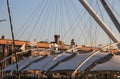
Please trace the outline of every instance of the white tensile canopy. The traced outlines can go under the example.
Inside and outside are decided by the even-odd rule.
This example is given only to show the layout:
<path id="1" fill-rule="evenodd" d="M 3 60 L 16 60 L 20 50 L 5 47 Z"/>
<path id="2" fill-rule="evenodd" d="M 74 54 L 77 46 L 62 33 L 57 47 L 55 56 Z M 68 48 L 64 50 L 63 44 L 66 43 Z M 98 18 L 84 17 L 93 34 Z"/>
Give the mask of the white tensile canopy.
<path id="1" fill-rule="evenodd" d="M 30 57 L 26 59 L 21 60 L 18 64 L 18 70 L 20 70 L 26 66 L 30 63 L 33 62 L 33 61 L 38 59 L 42 57 L 40 56 L 36 57 Z M 9 71 L 16 70 L 16 64 L 14 64 L 16 63 L 12 64 L 8 66 L 4 69 L 2 70 L 5 71 Z"/>
<path id="2" fill-rule="evenodd" d="M 52 66 L 63 59 L 67 57 L 72 55 L 73 54 L 66 53 L 62 53 L 60 54 L 47 56 L 44 58 L 41 56 L 36 57 L 32 57 L 24 59 L 19 62 L 18 63 L 18 70 L 24 70 L 22 69 L 27 70 L 45 70 L 46 71 Z M 9 71 L 16 70 L 16 64 L 14 64 L 16 63 L 12 64 L 8 66 L 4 69 L 2 70 L 5 71 Z"/>
<path id="3" fill-rule="evenodd" d="M 55 64 L 61 60 L 71 55 L 72 54 L 64 53 L 63 54 L 53 55 L 51 55 L 46 58 L 42 60 L 32 64 L 23 70 L 42 70 L 46 71 Z"/>
<path id="4" fill-rule="evenodd" d="M 90 52 L 88 53 L 83 53 L 79 54 L 73 53 L 74 54 L 70 53 L 64 53 L 53 55 L 47 56 L 44 58 L 41 56 L 36 57 L 32 57 L 22 60 L 18 63 L 19 69 L 20 70 L 35 70 L 50 71 L 54 72 L 57 71 L 73 71 L 87 58 L 95 52 Z M 108 53 L 98 52 L 100 53 L 98 53 L 91 58 L 84 64 L 81 66 L 79 70 L 82 71 L 83 71 L 87 68 L 93 63 L 99 59 L 100 59 L 108 55 Z M 114 66 L 112 67 L 118 68 L 120 67 L 120 63 L 119 65 L 117 65 L 120 61 L 120 57 L 118 56 L 112 56 L 114 57 L 110 60 L 106 62 L 105 61 L 106 65 L 107 68 L 109 68 L 109 65 Z M 13 65 L 10 65 L 3 70 L 3 71 L 7 71 L 16 70 L 16 64 L 11 64 Z M 96 66 L 91 70 L 99 69 L 101 70 L 105 68 L 105 67 L 102 66 L 105 66 L 101 64 L 100 66 L 100 64 Z M 114 62 L 119 62 L 117 64 L 115 63 Z M 113 69 L 111 68 L 107 70 Z M 115 61 L 113 62 L 112 62 L 110 61 Z M 115 64 L 115 66 L 113 65 Z"/>
<path id="5" fill-rule="evenodd" d="M 73 58 L 68 61 L 60 63 L 60 64 L 51 70 L 52 71 L 64 71 L 69 70 L 67 71 L 71 70 L 74 71 L 86 58 L 92 54 L 94 53 L 92 52 L 90 53 L 80 54 Z M 95 61 L 98 59 L 99 59 L 107 55 L 109 53 L 104 53 L 100 52 L 94 56 L 83 65 L 83 66 L 78 70 L 83 71 Z"/>
<path id="6" fill-rule="evenodd" d="M 96 66 L 91 69 L 91 71 L 120 71 L 120 56 L 118 55 L 114 55 L 110 60 L 106 62 L 101 64 L 97 64 Z"/>

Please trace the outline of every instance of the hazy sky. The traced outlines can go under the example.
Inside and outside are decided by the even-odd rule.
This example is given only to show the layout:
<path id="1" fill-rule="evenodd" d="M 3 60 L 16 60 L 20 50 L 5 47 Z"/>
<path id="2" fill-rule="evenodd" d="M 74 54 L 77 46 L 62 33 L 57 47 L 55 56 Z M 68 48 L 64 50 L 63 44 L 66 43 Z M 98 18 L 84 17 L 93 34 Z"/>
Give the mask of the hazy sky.
<path id="1" fill-rule="evenodd" d="M 70 41 L 73 37 L 77 43 L 78 44 L 98 43 L 110 43 L 110 39 L 108 37 L 98 25 L 92 18 L 88 13 L 83 7 L 78 0 L 9 0 L 11 12 L 15 35 L 15 39 L 25 40 L 29 40 L 31 41 L 35 39 L 38 41 L 47 41 L 49 42 L 54 40 L 54 35 L 57 34 L 61 35 L 61 40 L 66 43 L 70 43 Z M 9 22 L 7 9 L 6 0 L 0 0 L 0 19 L 4 19 L 8 20 L 4 22 L 0 22 L 0 36 L 5 35 L 7 39 L 11 39 L 11 36 Z M 103 8 L 99 0 L 88 0 L 88 2 L 95 10 L 99 15 L 106 23 L 116 35 L 119 39 L 120 37 L 120 36 L 116 29 Z M 119 8 L 120 4 L 120 0 L 108 0 L 109 5 L 111 5 L 112 11 L 113 9 L 115 13 L 118 20 L 120 21 L 120 10 Z"/>

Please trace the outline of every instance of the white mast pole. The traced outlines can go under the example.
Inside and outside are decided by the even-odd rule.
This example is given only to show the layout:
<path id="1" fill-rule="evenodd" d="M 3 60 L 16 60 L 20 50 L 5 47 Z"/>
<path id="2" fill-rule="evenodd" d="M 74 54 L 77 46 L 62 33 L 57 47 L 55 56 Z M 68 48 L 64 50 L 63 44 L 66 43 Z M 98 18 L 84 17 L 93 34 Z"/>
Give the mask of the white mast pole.
<path id="1" fill-rule="evenodd" d="M 116 27 L 119 33 L 120 33 L 120 23 L 115 16 L 108 4 L 107 4 L 106 0 L 100 0 L 102 4 L 109 16 Z"/>
<path id="2" fill-rule="evenodd" d="M 116 43 L 120 41 L 119 40 L 110 29 L 103 21 L 98 15 L 92 8 L 91 6 L 90 8 L 90 6 L 87 2 L 86 0 L 79 0 L 84 7 L 94 19 L 100 26 L 105 32 L 112 40 L 115 44 Z M 117 46 L 120 48 L 120 45 Z"/>

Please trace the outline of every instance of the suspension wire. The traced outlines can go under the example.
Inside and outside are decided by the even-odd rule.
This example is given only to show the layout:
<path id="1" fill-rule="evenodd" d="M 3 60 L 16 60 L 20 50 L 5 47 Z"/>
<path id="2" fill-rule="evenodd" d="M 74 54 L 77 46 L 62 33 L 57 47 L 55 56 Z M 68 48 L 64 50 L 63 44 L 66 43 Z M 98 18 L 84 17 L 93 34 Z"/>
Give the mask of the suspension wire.
<path id="1" fill-rule="evenodd" d="M 46 8 L 46 16 L 44 20 L 45 20 L 43 26 L 44 26 L 42 31 L 41 32 L 41 36 L 40 38 L 41 40 L 46 32 L 45 31 L 46 26 L 47 28 L 48 18 L 51 6 L 49 8 L 49 5 L 47 10 Z M 45 24 L 46 24 L 46 25 L 45 26 Z M 45 38 L 46 38 L 46 37 L 45 36 Z"/>
<path id="2" fill-rule="evenodd" d="M 102 14 L 102 11 L 99 4 L 98 1 L 95 1 L 96 3 L 95 7 L 96 7 L 96 13 L 98 9 L 98 13 L 100 13 L 100 16 L 101 16 L 102 20 L 105 20 L 103 19 L 103 14 Z M 98 27 L 95 28 L 94 32 L 93 32 L 93 39 L 92 40 L 94 40 L 95 42 L 92 43 L 95 43 L 96 46 L 97 36 L 98 36 L 97 29 L 98 29 Z M 100 30 L 100 27 L 99 30 Z M 99 8 L 97 9 L 97 8 Z M 97 7 L 96 6 L 97 6 Z M 93 24 L 94 24 L 94 23 Z"/>
<path id="3" fill-rule="evenodd" d="M 55 14 L 56 10 L 56 5 L 57 1 L 55 2 L 54 0 L 53 3 L 51 10 L 51 13 L 49 26 L 48 35 L 50 37 L 47 37 L 47 41 L 49 38 L 51 40 L 52 39 L 51 36 L 52 38 L 55 33 L 55 16 L 56 12 Z M 51 34 L 51 35 L 50 36 L 50 34 Z"/>
<path id="4" fill-rule="evenodd" d="M 34 18 L 37 13 L 39 12 L 40 8 L 41 7 L 39 7 L 35 9 L 30 16 L 26 21 L 23 26 L 23 31 L 21 31 L 21 35 L 20 33 L 19 38 L 23 37 L 21 36 L 24 35 L 25 31 L 28 31 L 25 29 L 28 29 L 28 27 Z M 26 24 L 26 28 L 25 26 Z M 40 4 L 40 3 L 39 2 L 39 4 Z M 44 4 L 44 3 L 43 2 L 43 4 Z M 41 6 L 42 6 L 42 5 L 41 4 Z"/>
<path id="5" fill-rule="evenodd" d="M 111 41 L 110 37 L 108 37 L 109 40 L 109 44 L 112 44 L 112 39 Z M 111 26 L 111 24 L 110 23 L 114 24 L 112 22 L 112 20 L 108 20 L 111 21 L 109 22 L 109 26 Z M 114 31 L 112 30 L 113 28 L 112 26 L 111 29 L 111 31 Z M 114 6 L 114 1 L 112 2 L 113 4 Z M 108 4 L 110 5 L 109 1 Z M 115 12 L 115 11 L 114 10 L 114 12 Z M 114 26 L 115 25 L 113 25 L 113 26 Z"/>
<path id="6" fill-rule="evenodd" d="M 100 28 L 96 27 L 94 33 L 94 42 L 96 46 L 97 42 L 97 37 L 99 36 L 99 32 L 98 29 Z"/>
<path id="7" fill-rule="evenodd" d="M 64 0 L 65 10 L 68 20 L 69 24 L 71 25 L 72 24 L 70 16 L 71 17 L 72 17 L 71 14 L 72 13 L 68 11 L 70 11 L 67 5 L 68 1 L 67 3 L 66 0 Z"/>
<path id="8" fill-rule="evenodd" d="M 82 13 L 80 13 L 80 15 L 77 17 L 77 19 L 74 21 L 74 24 L 70 26 L 70 27 L 66 33 L 69 31 L 70 32 L 70 29 L 72 32 L 71 33 L 73 33 L 74 32 L 74 29 L 77 29 L 76 26 L 78 26 L 80 22 L 81 19 L 83 19 L 84 12 L 82 11 Z M 71 37 L 72 34 L 69 34 L 69 37 L 68 38 L 67 37 L 65 41 L 67 41 Z M 75 22 L 77 22 L 77 25 L 75 26 L 74 24 L 75 24 Z M 77 19 L 78 19 L 78 20 Z M 78 22 L 77 21 L 78 21 Z M 74 26 L 73 25 L 74 25 Z"/>
<path id="9" fill-rule="evenodd" d="M 115 16 L 118 16 L 116 17 L 118 20 L 119 18 L 117 18 L 117 17 L 120 17 L 120 14 L 118 13 L 118 11 L 115 10 L 114 6 L 115 6 L 115 1 L 112 2 L 112 4 L 110 4 L 110 2 L 108 1 L 107 2 L 110 7 L 113 10 L 113 12 L 115 14 Z M 112 43 L 112 40 L 108 37 L 109 38 L 109 42 L 111 44 Z M 111 27 L 111 30 L 113 31 L 112 29 L 113 29 L 113 27 Z M 112 22 L 109 22 L 112 23 Z M 114 5 L 112 6 L 112 5 Z M 111 20 L 110 20 L 111 21 Z M 111 26 L 111 25 L 110 25 Z M 113 25 L 114 26 L 114 25 Z"/>
<path id="10" fill-rule="evenodd" d="M 95 35 L 94 41 L 95 39 L 95 43 L 96 45 L 97 41 L 100 31 L 96 31 L 99 30 L 100 30 L 100 28 L 96 26 L 94 34 L 95 34 L 94 37 Z M 101 13 L 103 12 L 101 8 L 99 3 L 98 2 L 97 0 L 96 3 L 98 6 L 97 7 L 100 14 L 102 20 L 104 21 L 103 16 L 105 13 Z"/>
<path id="11" fill-rule="evenodd" d="M 87 25 L 89 21 L 90 18 L 88 18 L 84 26 L 83 27 L 85 28 L 82 29 L 79 25 L 79 29 L 82 31 L 79 33 L 78 41 L 82 36 L 85 38 L 86 35 L 83 35 L 85 31 L 87 27 Z M 85 13 L 85 10 L 83 14 L 85 15 L 86 11 Z M 80 44 L 80 43 L 79 42 L 79 44 Z"/>
<path id="12" fill-rule="evenodd" d="M 101 19 L 104 21 L 103 15 L 106 13 L 102 10 L 102 7 L 101 9 L 102 6 L 100 8 L 100 5 L 97 0 L 96 2 L 98 6 L 97 5 L 98 9 L 99 13 L 100 12 Z M 105 13 L 102 13 L 103 12 Z"/>
<path id="13" fill-rule="evenodd" d="M 91 42 L 91 38 L 92 36 L 91 31 L 91 27 L 90 23 L 91 21 L 91 17 L 88 18 L 90 18 L 88 22 L 88 25 L 90 26 L 87 26 L 88 28 L 86 32 L 86 35 L 84 43 L 86 43 L 86 44 Z M 88 39 L 89 39 L 89 40 L 88 41 Z"/>
<path id="14" fill-rule="evenodd" d="M 94 20 L 91 19 L 93 18 L 90 18 L 91 21 L 88 21 L 91 23 L 89 25 L 90 25 L 90 30 L 89 28 L 90 34 L 89 32 L 90 39 L 90 43 L 92 48 L 92 44 L 95 42 L 93 42 L 95 37 L 94 34 L 96 33 L 92 33 L 95 31 L 91 29 L 95 29 L 93 27 L 93 23 L 90 22 Z M 95 5 L 95 6 L 96 7 L 98 4 Z M 98 2 L 98 1 L 97 0 L 97 2 Z M 97 12 L 97 9 L 96 10 Z"/>
<path id="15" fill-rule="evenodd" d="M 64 24 L 64 28 L 66 25 L 65 26 L 66 22 L 65 23 L 66 16 L 65 18 L 66 14 L 65 10 L 66 10 L 64 7 L 64 18 L 63 16 L 64 20 L 63 18 L 64 22 L 63 20 Z M 63 41 L 64 40 L 67 34 L 66 30 L 68 30 L 66 28 L 62 31 L 64 31 Z M 63 0 L 63 4 L 65 8 L 65 6 L 64 3 L 65 5 L 64 1 L 65 0 Z M 68 31 L 70 28 L 69 26 L 69 28 Z"/>
<path id="16" fill-rule="evenodd" d="M 16 38 L 21 38 L 24 33 L 28 27 L 29 25 L 32 21 L 35 16 L 39 11 L 40 9 L 40 5 L 43 6 L 41 5 L 45 4 L 40 1 L 36 8 L 34 9 L 30 15 L 25 22 L 18 31 L 16 36 L 18 37 Z M 26 27 L 25 28 L 25 26 L 26 26 Z"/>
<path id="17" fill-rule="evenodd" d="M 89 26 L 88 27 L 91 17 L 90 15 L 87 23 L 86 26 L 87 27 L 85 33 L 86 31 L 86 35 L 84 37 L 85 41 L 84 39 L 84 45 L 88 43 L 90 42 L 88 42 L 89 36 L 90 32 L 89 34 L 89 29 L 87 29 Z"/>
<path id="18" fill-rule="evenodd" d="M 38 17 L 37 21 L 36 21 L 34 26 L 29 36 L 28 35 L 28 40 L 31 38 L 32 34 L 36 28 L 38 24 L 43 12 L 44 12 L 44 8 L 45 9 L 48 2 L 48 0 L 46 0 L 46 2 L 41 11 L 40 15 Z"/>
<path id="19" fill-rule="evenodd" d="M 84 39 L 84 45 L 87 44 L 87 40 L 89 39 L 87 38 L 88 36 L 85 35 L 88 34 L 87 27 L 88 27 L 88 24 L 90 20 L 90 18 L 87 19 L 86 23 L 84 23 L 85 25 L 83 27 L 85 27 L 83 29 L 81 28 L 81 32 L 79 36 L 78 39 L 80 39 L 80 37 L 82 37 L 83 36 Z M 79 27 L 80 28 L 80 26 Z M 90 16 L 89 16 L 90 17 Z M 86 30 L 86 31 L 85 30 Z M 85 32 L 85 33 L 84 33 Z"/>
<path id="20" fill-rule="evenodd" d="M 55 35 L 56 29 L 56 24 L 57 16 L 56 18 L 57 14 L 57 6 L 56 8 L 57 4 L 58 1 L 56 0 L 56 3 L 54 0 L 54 8 L 53 15 L 54 13 L 53 17 L 54 15 L 53 20 L 53 25 L 52 34 Z M 54 30 L 53 31 L 53 29 L 54 29 Z M 52 37 L 52 36 L 51 35 L 51 37 Z"/>
<path id="21" fill-rule="evenodd" d="M 41 24 L 40 23 L 38 28 L 39 30 L 38 30 L 38 33 L 37 33 L 35 38 L 36 40 L 39 40 L 39 41 L 42 40 L 42 34 L 43 34 L 44 24 L 45 23 L 45 19 L 46 19 L 47 15 L 46 13 L 44 15 L 46 15 L 46 16 L 42 19 Z M 39 18 L 39 21 L 41 18 Z M 43 17 L 41 16 L 41 17 Z M 38 25 L 38 24 L 36 26 Z M 42 32 L 40 33 L 40 32 Z M 40 34 L 41 34 L 41 35 Z"/>
<path id="22" fill-rule="evenodd" d="M 45 29 L 47 27 L 47 23 L 46 23 L 48 19 L 48 14 L 50 13 L 51 5 L 50 5 L 50 2 L 48 2 L 49 4 L 48 5 L 46 5 L 45 11 L 44 11 L 45 13 L 43 13 L 44 14 L 43 16 L 45 17 L 42 19 L 42 21 L 41 21 L 41 25 L 40 25 L 41 27 L 40 26 L 37 35 L 36 35 L 36 39 L 38 39 L 38 40 L 42 40 L 44 33 L 47 33 L 45 32 Z M 50 7 L 48 5 L 50 5 Z M 46 26 L 44 24 L 46 24 Z M 41 16 L 42 17 L 42 16 Z M 41 32 L 41 33 L 40 33 Z M 40 34 L 41 34 L 41 35 Z"/>
<path id="23" fill-rule="evenodd" d="M 62 6 L 62 0 L 60 0 L 60 6 L 61 4 L 60 11 L 60 28 L 61 26 L 60 30 L 61 32 L 60 31 L 61 37 L 62 40 L 63 38 L 63 13 L 62 8 L 63 4 Z"/>
<path id="24" fill-rule="evenodd" d="M 110 29 L 111 27 L 111 32 L 113 28 L 112 27 L 113 24 L 111 20 L 109 18 L 109 24 L 108 22 Z M 108 39 L 110 44 L 112 43 L 112 39 L 111 41 L 110 37 L 107 36 Z M 114 2 L 113 0 L 112 4 Z M 105 21 L 104 18 L 103 20 Z M 109 5 L 109 2 L 108 3 Z M 102 11 L 101 10 L 101 12 L 102 12 Z M 102 14 L 101 13 L 101 15 L 102 15 Z M 103 16 L 102 17 L 103 19 Z M 108 20 L 107 19 L 107 21 L 108 21 Z"/>
<path id="25" fill-rule="evenodd" d="M 96 26 L 94 33 L 93 33 L 94 35 L 93 35 L 93 39 L 95 42 L 94 42 L 95 44 L 97 43 L 97 38 L 99 36 L 98 34 L 99 34 L 100 31 L 97 31 L 97 30 L 100 30 L 100 28 L 99 27 L 97 27 L 98 25 Z M 102 20 L 104 20 L 102 15 L 102 11 L 99 4 L 98 4 L 98 1 L 96 1 L 96 5 L 98 9 L 96 11 L 98 10 L 99 11 L 98 13 L 100 13 L 101 18 L 102 17 Z M 94 25 L 95 23 L 93 23 Z M 97 5 L 98 5 L 98 6 Z M 104 14 L 104 13 L 103 13 Z M 94 21 L 93 21 L 94 22 Z"/>
<path id="26" fill-rule="evenodd" d="M 55 31 L 57 31 L 57 34 L 59 34 L 60 36 L 62 36 L 63 39 L 63 35 L 65 35 L 62 33 L 62 30 L 63 30 L 63 20 L 65 19 L 63 17 L 64 17 L 63 12 L 64 9 L 63 8 L 64 8 L 63 6 L 64 6 L 62 2 L 62 0 L 60 0 L 60 2 L 58 2 L 59 3 L 57 7 L 58 9 L 57 10 L 58 10 L 57 14 L 56 14 L 58 17 L 56 17 L 57 18 L 56 21 L 58 22 L 58 25 L 57 25 L 58 26 L 57 29 Z M 59 7 L 59 8 L 58 7 Z M 65 27 L 64 27 L 65 28 Z"/>
<path id="27" fill-rule="evenodd" d="M 79 34 L 78 41 L 83 35 L 83 38 L 86 38 L 86 36 L 84 32 L 87 32 L 85 31 L 87 27 L 87 25 L 88 23 L 90 18 L 88 18 L 86 22 L 86 23 L 83 23 L 86 25 L 83 25 L 83 30 L 79 24 L 78 30 L 79 28 L 81 31 Z M 82 16 L 85 16 L 86 13 L 85 10 Z M 81 20 L 81 22 L 82 22 L 82 21 Z M 80 43 L 79 42 L 79 44 L 80 44 Z"/>
<path id="28" fill-rule="evenodd" d="M 73 32 L 70 32 L 72 33 L 76 30 L 73 29 Z M 67 40 L 66 41 L 71 37 L 69 36 Z M 70 31 L 69 28 L 68 31 Z M 74 26 L 73 28 L 75 28 Z M 71 27 L 70 29 L 72 29 Z M 69 34 L 71 35 L 73 34 Z M 78 24 L 79 26 L 79 23 Z M 66 31 L 66 33 L 67 33 L 67 32 Z"/>
<path id="29" fill-rule="evenodd" d="M 54 36 L 56 34 L 56 30 L 57 24 L 58 14 L 57 10 L 59 9 L 57 9 L 58 7 L 57 3 L 58 5 L 58 1 L 56 1 L 56 4 L 55 7 L 56 5 L 55 10 L 55 18 L 54 16 L 55 20 L 54 31 Z"/>
<path id="30" fill-rule="evenodd" d="M 108 3 L 115 14 L 120 17 L 120 15 L 114 8 L 110 3 L 108 0 L 107 3 Z M 120 0 L 118 0 L 118 1 L 119 1 Z"/>
<path id="31" fill-rule="evenodd" d="M 62 35 L 61 40 L 64 40 L 64 35 L 65 31 L 64 27 L 65 29 L 65 19 L 64 21 L 65 16 L 64 18 L 65 14 L 64 16 L 65 12 L 64 13 L 65 8 L 62 6 L 64 6 L 64 2 L 63 1 L 65 0 L 61 0 L 60 3 L 61 4 L 60 11 L 60 18 L 61 22 L 60 20 L 61 24 L 60 22 L 61 26 L 61 37 Z"/>
<path id="32" fill-rule="evenodd" d="M 62 8 L 61 16 L 62 14 L 61 20 L 62 18 L 63 28 L 61 29 L 63 33 L 62 34 L 62 39 L 60 40 L 64 40 L 66 27 L 65 22 L 66 24 L 65 19 L 65 15 L 66 17 L 64 10 L 65 12 L 65 8 L 62 6 L 65 6 L 63 1 L 65 0 L 61 1 L 62 5 L 61 10 Z"/>
<path id="33" fill-rule="evenodd" d="M 71 18 L 71 15 L 69 15 L 68 14 L 68 19 L 69 17 L 70 16 Z M 72 25 L 70 23 L 72 22 L 69 21 L 70 26 Z M 66 6 L 66 10 L 67 8 L 67 4 L 65 4 Z M 73 12 L 74 12 L 73 10 L 72 12 L 72 8 L 71 9 L 72 13 Z M 65 1 L 64 0 L 64 2 L 65 2 Z M 68 11 L 67 10 L 67 12 L 68 12 Z M 70 27 L 70 28 L 71 28 L 72 27 Z M 66 31 L 66 33 L 67 33 L 67 32 Z"/>
<path id="34" fill-rule="evenodd" d="M 74 34 L 75 29 L 78 29 L 75 27 L 79 25 L 79 21 L 76 26 L 73 27 L 73 30 L 71 27 L 72 31 L 70 35 L 69 33 L 69 37 L 64 41 L 67 42 L 67 41 L 71 36 L 73 32 Z M 82 16 L 81 19 L 83 18 Z M 80 19 L 79 18 L 79 20 L 80 20 Z"/>
<path id="35" fill-rule="evenodd" d="M 94 43 L 94 38 L 95 36 L 94 37 L 94 33 L 95 35 L 94 30 L 91 29 L 95 29 L 93 27 L 93 23 L 91 21 L 93 21 L 92 17 L 90 17 L 90 21 L 91 20 L 90 23 L 90 28 L 91 26 L 90 31 L 90 43 L 92 48 L 92 44 Z M 96 3 L 95 8 L 97 5 Z M 92 6 L 92 1 L 91 4 Z M 97 1 L 97 2 L 98 2 L 99 1 Z M 96 11 L 97 11 L 97 10 L 96 9 Z M 96 1 L 96 0 L 95 0 L 95 1 Z"/>
<path id="36" fill-rule="evenodd" d="M 103 16 L 105 13 L 101 13 L 106 11 L 102 11 L 102 8 L 100 7 L 100 4 L 98 3 L 98 1 L 96 1 L 97 4 L 98 5 L 97 8 L 98 8 L 98 12 L 100 13 L 101 18 L 104 21 Z M 100 31 L 97 32 L 97 30 L 100 30 L 100 28 L 97 29 L 97 26 L 95 30 L 95 33 L 94 34 L 96 34 L 94 36 L 95 36 L 94 39 L 95 40 L 95 45 L 97 43 L 97 38 L 99 35 L 98 35 Z M 95 37 L 96 37 L 96 38 Z M 109 38 L 109 37 L 108 38 Z"/>
<path id="37" fill-rule="evenodd" d="M 67 32 L 70 32 L 70 30 L 75 29 L 75 26 L 73 28 L 72 25 L 74 25 L 76 23 L 74 22 L 74 24 L 71 25 L 71 27 L 66 32 L 65 35 L 67 35 Z M 68 38 L 67 37 L 65 41 L 67 41 L 70 38 L 71 35 L 69 34 L 70 36 Z M 81 20 L 78 18 L 78 21 Z M 64 36 L 64 37 L 66 37 Z M 76 20 L 75 20 L 76 21 Z"/>
<path id="38" fill-rule="evenodd" d="M 71 19 L 72 17 L 73 19 L 72 14 L 74 14 L 72 10 L 72 7 L 71 9 L 72 5 L 71 6 L 70 8 L 68 5 L 69 4 L 71 4 L 71 3 L 66 4 L 68 3 L 65 1 L 64 1 L 66 9 L 65 7 L 66 14 L 68 12 L 69 12 L 67 17 L 68 17 L 69 24 L 72 25 L 72 23 Z M 71 34 L 70 35 L 68 31 L 68 35 L 73 36 L 74 32 Z M 67 8 L 69 7 L 69 9 Z M 69 27 L 71 27 L 70 25 Z M 69 0 L 69 2 L 70 2 L 70 1 Z"/>
<path id="39" fill-rule="evenodd" d="M 40 13 L 37 18 L 37 20 L 33 26 L 34 26 L 32 29 L 31 33 L 29 35 L 27 40 L 29 40 L 31 37 L 34 31 L 37 27 L 38 21 L 39 23 L 39 17 L 40 19 L 41 15 Z M 36 14 L 40 11 L 43 12 L 44 8 L 45 4 L 46 6 L 47 1 L 44 1 L 43 6 L 42 4 L 41 8 L 39 8 Z M 35 17 L 34 15 L 33 19 Z M 36 40 L 35 38 L 34 40 Z M 29 24 L 30 24 L 30 23 L 29 22 Z"/>
<path id="40" fill-rule="evenodd" d="M 80 11 L 79 13 L 76 11 L 79 11 L 75 4 L 73 0 L 71 0 L 71 2 L 73 6 L 71 6 L 71 9 L 76 19 L 78 16 L 76 16 L 80 14 Z M 79 33 L 78 32 L 80 31 L 76 31 L 80 29 L 78 29 L 77 28 L 75 32 L 76 32 L 74 35 L 77 43 L 78 41 L 77 37 L 78 38 L 79 37 Z M 78 26 L 76 28 L 81 25 L 79 24 L 81 23 L 78 23 Z M 77 15 L 77 13 L 78 13 L 78 14 Z"/>
<path id="41" fill-rule="evenodd" d="M 89 43 L 90 39 L 90 35 L 91 36 L 89 32 L 91 30 L 87 29 L 88 25 L 92 25 L 90 24 L 89 24 L 91 20 L 90 21 L 91 17 L 90 15 L 89 15 L 86 25 L 86 32 L 85 30 L 86 35 L 82 35 L 84 36 L 84 45 L 88 43 Z M 91 0 L 90 5 L 92 5 L 93 1 L 92 2 Z M 89 38 L 89 42 L 88 40 Z M 89 27 L 90 29 L 90 26 Z M 83 30 L 84 30 L 84 29 L 83 28 Z M 82 34 L 82 33 L 81 32 L 81 34 Z M 83 32 L 83 34 L 84 34 L 84 33 Z"/>
<path id="42" fill-rule="evenodd" d="M 53 1 L 54 2 L 53 5 L 51 3 L 52 8 L 51 6 L 51 13 L 50 19 L 49 23 L 50 21 L 49 25 L 48 34 L 47 41 L 49 39 L 51 31 L 52 27 L 51 29 L 52 25 L 52 23 L 54 16 L 53 18 L 54 12 L 52 10 L 54 10 L 55 6 L 55 2 Z"/>
<path id="43" fill-rule="evenodd" d="M 72 22 L 70 17 L 73 17 L 71 16 L 71 12 L 70 13 L 68 9 L 67 3 L 66 0 L 64 0 L 64 5 L 65 5 L 65 12 L 66 12 L 66 16 L 67 16 L 68 22 L 70 24 L 66 26 L 69 26 L 68 28 L 69 28 L 68 30 L 71 29 L 71 26 L 72 26 Z M 65 39 L 66 34 L 69 34 L 66 31 L 64 36 L 64 39 Z M 69 13 L 68 12 L 69 12 Z"/>
<path id="44" fill-rule="evenodd" d="M 92 36 L 93 36 L 92 33 L 92 28 L 93 30 L 92 22 L 91 24 L 92 18 L 90 18 L 91 21 L 90 20 L 89 23 L 89 34 L 88 32 L 89 40 L 92 48 L 93 41 Z"/>

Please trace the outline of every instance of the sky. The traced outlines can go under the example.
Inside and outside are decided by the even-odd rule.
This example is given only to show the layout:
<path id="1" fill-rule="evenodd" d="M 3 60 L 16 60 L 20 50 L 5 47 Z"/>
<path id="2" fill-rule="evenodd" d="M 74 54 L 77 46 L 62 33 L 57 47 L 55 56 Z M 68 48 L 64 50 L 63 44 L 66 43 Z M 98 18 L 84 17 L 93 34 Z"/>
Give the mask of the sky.
<path id="1" fill-rule="evenodd" d="M 39 42 L 40 41 L 46 41 L 50 42 L 54 40 L 54 34 L 61 35 L 61 41 L 63 41 L 65 43 L 70 44 L 71 39 L 75 39 L 75 42 L 78 44 L 82 44 L 97 43 L 101 43 L 106 44 L 111 43 L 111 41 L 109 37 L 108 37 L 94 20 L 83 7 L 78 0 L 9 0 L 11 12 L 13 27 L 14 27 L 15 39 L 18 40 L 27 40 L 31 41 L 35 40 Z M 5 36 L 7 39 L 11 39 L 10 27 L 9 22 L 7 9 L 6 0 L 0 0 L 0 20 L 5 19 L 7 20 L 3 22 L 0 22 L 0 36 L 5 35 Z M 107 14 L 103 8 L 99 0 L 87 0 L 88 2 L 92 7 L 115 34 L 120 40 L 120 36 L 118 32 L 111 21 Z M 120 11 L 119 7 L 120 5 L 120 1 L 118 0 L 110 0 L 106 1 L 108 2 L 115 14 L 118 20 L 120 21 Z"/>

